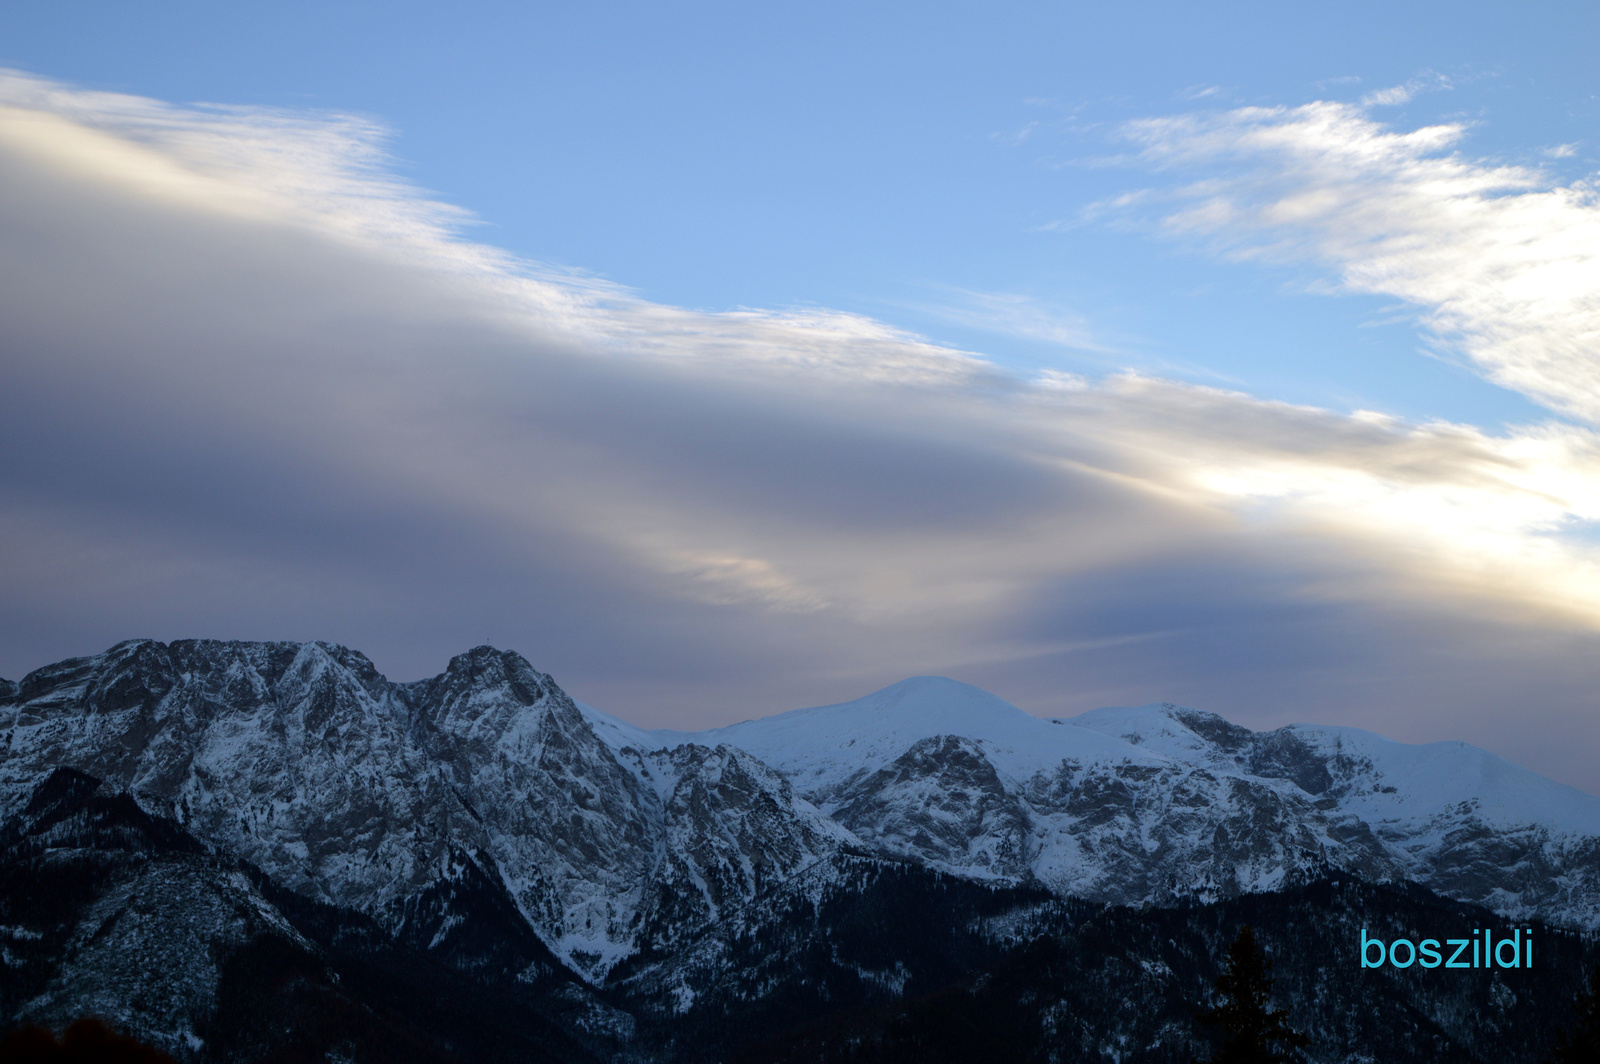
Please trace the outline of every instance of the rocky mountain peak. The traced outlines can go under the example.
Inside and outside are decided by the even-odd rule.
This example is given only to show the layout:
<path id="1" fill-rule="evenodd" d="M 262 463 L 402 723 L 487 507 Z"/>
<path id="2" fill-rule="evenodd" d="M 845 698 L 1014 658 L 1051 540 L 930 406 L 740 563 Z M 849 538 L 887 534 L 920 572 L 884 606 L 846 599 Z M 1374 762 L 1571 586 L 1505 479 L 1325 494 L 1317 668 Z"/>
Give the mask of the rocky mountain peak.
<path id="1" fill-rule="evenodd" d="M 449 896 L 500 897 L 562 960 L 595 979 L 649 936 L 675 941 L 698 930 L 721 911 L 834 850 L 849 835 L 794 794 L 787 780 L 749 753 L 730 747 L 614 748 L 556 683 L 516 653 L 482 645 L 454 658 L 442 675 L 406 685 L 389 682 L 363 654 L 334 644 L 139 640 L 30 674 L 4 734 L 13 752 L 0 765 L 7 801 L 20 801 L 40 775 L 61 767 L 93 775 L 180 823 L 199 838 L 245 857 L 293 890 L 394 923 L 424 911 L 447 914 Z M 470 854 L 475 885 L 465 886 L 462 854 Z"/>
<path id="2" fill-rule="evenodd" d="M 463 703 L 478 704 L 507 701 L 524 706 L 534 705 L 551 697 L 553 692 L 560 690 L 549 676 L 539 672 L 520 654 L 486 645 L 481 645 L 451 659 L 444 673 L 439 676 L 407 686 L 423 694 L 428 701 L 446 710 Z"/>
<path id="3" fill-rule="evenodd" d="M 99 666 L 85 676 L 84 704 L 93 712 L 114 713 L 163 697 L 177 681 L 172 660 L 166 646 L 153 640 L 141 639 L 126 641 L 115 646 L 102 656 Z M 87 663 L 96 659 L 77 659 Z"/>

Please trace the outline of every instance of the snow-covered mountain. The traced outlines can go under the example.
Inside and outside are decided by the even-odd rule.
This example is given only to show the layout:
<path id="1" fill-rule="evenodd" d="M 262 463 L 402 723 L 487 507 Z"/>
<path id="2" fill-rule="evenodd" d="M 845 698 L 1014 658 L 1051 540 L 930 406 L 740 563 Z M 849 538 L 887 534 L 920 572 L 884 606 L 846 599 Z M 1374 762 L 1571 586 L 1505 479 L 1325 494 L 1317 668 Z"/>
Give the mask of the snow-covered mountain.
<path id="1" fill-rule="evenodd" d="M 367 913 L 402 933 L 410 900 L 461 873 L 463 856 L 503 883 L 523 916 L 562 959 L 593 978 L 638 948 L 663 949 L 775 882 L 833 852 L 849 835 L 794 794 L 784 778 L 742 750 L 693 744 L 633 746 L 614 741 L 621 724 L 606 728 L 607 742 L 561 689 L 516 654 L 483 647 L 457 657 L 439 677 L 410 684 L 389 683 L 360 653 L 325 644 L 133 641 L 94 657 L 62 662 L 0 689 L 0 818 L 14 811 L 49 770 L 64 766 L 90 774 L 310 897 Z"/>
<path id="2" fill-rule="evenodd" d="M 301 1007 L 338 1059 L 608 1060 L 718 1064 L 762 1030 L 829 1040 L 817 1019 L 849 1013 L 887 1039 L 941 1026 L 952 1007 L 969 1027 L 1106 1060 L 1186 1061 L 1200 1047 L 1189 1020 L 1239 919 L 1275 931 L 1298 1013 L 1317 1022 L 1321 1059 L 1500 1060 L 1503 1048 L 1555 1038 L 1516 997 L 1457 980 L 1422 995 L 1365 982 L 1328 982 L 1323 962 L 1367 925 L 1409 935 L 1419 920 L 1476 926 L 1488 915 L 1457 901 L 1591 931 L 1600 925 L 1600 801 L 1457 742 L 1412 747 L 1351 729 L 1299 725 L 1256 734 L 1212 714 L 1166 705 L 1100 710 L 1067 720 L 1038 719 L 975 687 L 918 677 L 861 699 L 697 733 L 647 731 L 575 701 L 518 655 L 480 646 L 428 681 L 390 683 L 362 654 L 329 644 L 135 641 L 0 683 L 0 1018 L 58 1023 L 91 1010 L 114 1018 L 192 1064 L 253 1059 L 299 1034 L 276 1017 Z M 1590 938 L 1541 934 L 1551 966 L 1532 1000 L 1554 1001 L 1596 950 Z M 869 1011 L 930 993 L 939 1002 L 916 1016 Z M 1034 1003 L 1006 1020 L 994 1010 L 1017 1000 Z M 1137 1043 L 1143 1056 L 1093 1052 Z"/>
<path id="3" fill-rule="evenodd" d="M 1121 903 L 1217 898 L 1285 886 L 1339 869 L 1372 881 L 1410 879 L 1448 896 L 1584 928 L 1600 927 L 1600 801 L 1457 742 L 1411 747 L 1352 729 L 1297 726 L 1255 734 L 1211 714 L 1165 705 L 1095 711 L 1066 721 L 1036 718 L 978 689 L 941 678 L 913 678 L 852 703 L 801 710 L 701 733 L 646 731 L 576 702 L 518 655 L 482 646 L 454 659 L 440 677 L 404 684 L 388 682 L 361 653 L 326 644 L 129 641 L 99 656 L 62 662 L 0 687 L 0 819 L 14 811 L 43 776 L 63 765 L 92 775 L 305 895 L 368 914 L 405 937 L 407 922 L 450 923 L 438 907 L 462 874 L 488 876 L 561 960 L 596 981 L 629 954 L 668 952 L 760 894 L 842 853 L 885 855 L 981 882 L 1043 885 L 1058 894 Z"/>
<path id="4" fill-rule="evenodd" d="M 1489 914 L 1410 886 L 1371 886 L 1349 877 L 1202 906 L 1132 908 L 1053 898 L 1046 891 L 942 874 L 914 863 L 840 853 L 791 876 L 671 950 L 630 956 L 597 991 L 564 967 L 518 914 L 508 892 L 468 855 L 453 851 L 448 874 L 408 901 L 401 935 L 390 935 L 367 917 L 302 897 L 235 856 L 208 848 L 172 820 L 147 814 L 131 797 L 73 769 L 54 770 L 0 827 L 0 1027 L 39 1022 L 57 1029 L 91 1013 L 190 1064 L 266 1064 L 287 1059 L 410 1064 L 826 1064 L 845 1045 L 852 1060 L 1008 1064 L 1031 1060 L 1177 1064 L 1207 1055 L 1206 1036 L 1192 1021 L 1241 922 L 1249 922 L 1277 964 L 1275 1001 L 1311 1039 L 1308 1059 L 1320 1064 L 1463 1062 L 1536 1059 L 1553 1043 L 1575 986 L 1600 954 L 1600 941 L 1538 928 L 1542 962 L 1532 971 L 1417 980 L 1412 972 L 1354 973 L 1328 960 L 1348 953 L 1360 927 L 1391 935 L 1484 924 Z"/>
<path id="5" fill-rule="evenodd" d="M 787 775 L 797 791 L 872 847 L 965 876 L 1014 880 L 1030 876 L 1059 893 L 1121 903 L 1159 902 L 1177 895 L 1206 898 L 1266 889 L 1335 868 L 1377 881 L 1402 879 L 1515 916 L 1534 915 L 1586 929 L 1600 926 L 1600 800 L 1458 741 L 1409 746 L 1354 728 L 1297 725 L 1257 734 L 1210 713 L 1165 704 L 1096 710 L 1070 719 L 1039 719 L 980 689 L 939 677 L 917 677 L 852 702 L 799 710 L 699 733 L 656 732 L 664 743 L 725 744 L 747 750 Z"/>

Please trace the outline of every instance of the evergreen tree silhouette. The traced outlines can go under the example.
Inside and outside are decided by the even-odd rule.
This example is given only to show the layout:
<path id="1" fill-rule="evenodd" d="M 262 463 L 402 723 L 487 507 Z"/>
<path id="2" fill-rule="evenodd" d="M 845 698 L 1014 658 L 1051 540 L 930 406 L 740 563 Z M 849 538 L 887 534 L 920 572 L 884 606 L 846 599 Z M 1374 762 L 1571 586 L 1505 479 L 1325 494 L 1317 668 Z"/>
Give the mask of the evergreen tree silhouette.
<path id="1" fill-rule="evenodd" d="M 1197 1017 L 1202 1024 L 1222 1028 L 1223 1042 L 1218 1053 L 1209 1064 L 1280 1064 L 1296 1059 L 1295 1049 L 1306 1046 L 1310 1039 L 1286 1025 L 1286 1012 L 1270 1009 L 1271 964 L 1257 944 L 1252 927 L 1246 924 L 1230 947 L 1226 969 L 1217 980 L 1216 988 L 1223 1000 Z"/>
<path id="2" fill-rule="evenodd" d="M 1579 1016 L 1576 1028 L 1562 1033 L 1549 1060 L 1550 1064 L 1600 1064 L 1600 964 L 1596 966 L 1589 979 L 1586 991 L 1579 994 L 1574 1006 Z"/>

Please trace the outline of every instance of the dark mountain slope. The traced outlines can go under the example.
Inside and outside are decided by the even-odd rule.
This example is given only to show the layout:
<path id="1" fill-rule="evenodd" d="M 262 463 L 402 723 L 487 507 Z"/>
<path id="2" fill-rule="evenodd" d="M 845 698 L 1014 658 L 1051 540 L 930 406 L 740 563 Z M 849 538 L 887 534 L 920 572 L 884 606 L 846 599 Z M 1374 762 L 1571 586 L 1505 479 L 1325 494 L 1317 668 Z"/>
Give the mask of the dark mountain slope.
<path id="1" fill-rule="evenodd" d="M 536 1003 L 544 1000 L 570 1020 L 593 1006 L 577 978 L 555 965 L 543 986 L 497 989 L 399 943 L 370 919 L 295 895 L 236 857 L 212 854 L 171 821 L 145 813 L 126 793 L 105 795 L 98 780 L 66 768 L 47 777 L 21 811 L 0 827 L 0 924 L 4 929 L 5 963 L 0 968 L 0 1014 L 60 1030 L 84 1014 L 98 1015 L 185 1060 L 215 1061 L 322 1059 L 331 1052 L 351 1061 L 581 1061 L 607 1059 L 609 1045 L 588 1049 Z"/>

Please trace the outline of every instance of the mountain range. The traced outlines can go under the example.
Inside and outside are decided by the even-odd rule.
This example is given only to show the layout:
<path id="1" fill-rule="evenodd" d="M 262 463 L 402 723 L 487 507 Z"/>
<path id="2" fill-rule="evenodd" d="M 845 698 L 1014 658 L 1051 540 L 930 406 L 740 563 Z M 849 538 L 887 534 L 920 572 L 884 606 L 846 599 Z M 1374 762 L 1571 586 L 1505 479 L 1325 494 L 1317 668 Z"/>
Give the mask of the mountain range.
<path id="1" fill-rule="evenodd" d="M 920 676 L 854 701 L 694 733 L 643 730 L 574 700 L 517 654 L 479 646 L 427 681 L 391 683 L 361 653 L 330 644 L 138 640 L 0 683 L 0 934 L 5 970 L 0 1003 L 11 1022 L 63 1023 L 92 1012 L 148 1037 L 184 1060 L 246 1059 L 282 1050 L 258 1012 L 297 985 L 346 1059 L 538 1059 L 824 1059 L 844 1044 L 891 1059 L 897 1037 L 963 1011 L 893 1012 L 942 993 L 970 1010 L 989 986 L 1063 969 L 1060 951 L 1117 924 L 1137 940 L 1164 925 L 1170 945 L 1106 947 L 1144 974 L 1106 973 L 1100 984 L 1128 1013 L 1040 997 L 1020 1028 L 1040 1032 L 1026 1045 L 983 1033 L 995 1009 L 972 1012 L 973 1059 L 1014 1051 L 1023 1059 L 1179 1060 L 1199 1044 L 1175 988 L 1203 998 L 1227 913 L 1266 905 L 1265 939 L 1336 935 L 1360 911 L 1376 928 L 1416 909 L 1539 926 L 1554 944 L 1537 992 L 1558 996 L 1591 952 L 1600 917 L 1600 801 L 1460 742 L 1410 746 L 1354 729 L 1301 724 L 1256 734 L 1214 714 L 1163 704 L 1046 720 L 957 681 Z M 1318 1020 L 1325 1056 L 1350 1037 L 1413 1047 L 1419 1059 L 1446 1043 L 1469 1060 L 1552 1037 L 1554 1020 L 1531 1021 L 1503 980 L 1437 987 L 1436 1014 L 1418 1012 L 1400 1043 L 1391 1026 Z M 241 992 L 264 949 L 284 979 L 253 995 Z M 437 994 L 502 1002 L 494 1016 L 427 1004 Z M 1326 986 L 1300 1003 L 1309 1016 L 1349 997 Z M 1325 908 L 1290 921 L 1294 900 L 1327 895 Z M 527 1018 L 502 1037 L 483 1034 L 508 1014 Z M 1469 1030 L 1473 1014 L 1501 1025 L 1494 1038 Z M 1316 984 L 1305 970 L 1280 962 L 1295 986 Z M 1364 992 L 1378 1012 L 1393 1008 L 1369 980 Z"/>

